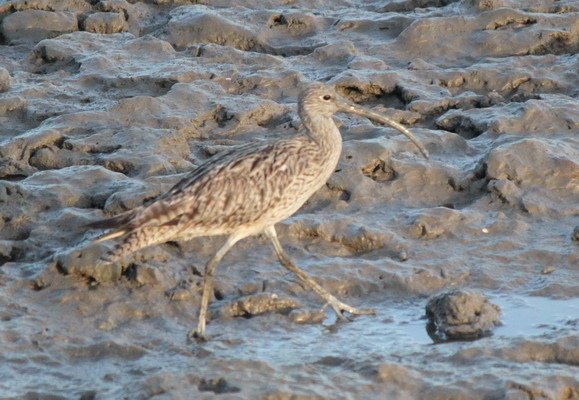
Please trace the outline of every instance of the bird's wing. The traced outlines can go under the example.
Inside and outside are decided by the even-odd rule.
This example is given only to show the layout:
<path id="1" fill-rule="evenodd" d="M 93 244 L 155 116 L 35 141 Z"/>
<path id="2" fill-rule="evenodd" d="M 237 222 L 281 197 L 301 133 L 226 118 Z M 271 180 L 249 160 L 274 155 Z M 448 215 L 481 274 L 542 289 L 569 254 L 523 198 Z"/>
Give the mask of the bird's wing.
<path id="1" fill-rule="evenodd" d="M 290 140 L 243 145 L 226 153 L 215 156 L 192 172 L 153 203 L 146 207 L 136 209 L 128 221 L 100 239 L 105 240 L 124 235 L 142 227 L 151 226 L 160 226 L 170 224 L 189 225 L 198 223 L 202 226 L 223 226 L 228 224 L 235 226 L 246 223 L 257 218 L 273 204 L 281 198 L 285 189 L 291 185 L 296 173 L 289 161 L 288 146 L 301 147 L 300 143 L 294 143 Z"/>
<path id="2" fill-rule="evenodd" d="M 185 188 L 194 183 L 197 179 L 218 166 L 228 162 L 229 159 L 242 156 L 253 151 L 258 151 L 263 145 L 267 146 L 266 142 L 260 143 L 251 142 L 227 150 L 217 154 L 206 161 L 189 173 L 169 190 L 158 198 L 155 200 L 158 201 L 163 200 L 171 197 L 181 192 Z"/>

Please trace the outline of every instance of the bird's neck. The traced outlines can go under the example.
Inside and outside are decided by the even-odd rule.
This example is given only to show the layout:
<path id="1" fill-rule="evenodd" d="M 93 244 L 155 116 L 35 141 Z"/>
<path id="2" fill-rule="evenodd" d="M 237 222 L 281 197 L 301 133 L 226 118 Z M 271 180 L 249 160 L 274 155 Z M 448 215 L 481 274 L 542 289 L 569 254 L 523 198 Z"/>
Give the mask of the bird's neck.
<path id="1" fill-rule="evenodd" d="M 342 139 L 338 128 L 334 122 L 331 116 L 322 116 L 318 115 L 308 116 L 301 115 L 308 136 L 317 146 L 317 157 L 319 165 L 318 169 L 320 187 L 326 182 L 334 171 L 339 161 L 342 148 Z"/>
<path id="2" fill-rule="evenodd" d="M 312 114 L 302 112 L 300 116 L 306 129 L 307 135 L 320 146 L 321 151 L 336 155 L 338 158 L 341 151 L 342 143 L 342 139 L 339 130 L 331 116 L 311 115 Z"/>

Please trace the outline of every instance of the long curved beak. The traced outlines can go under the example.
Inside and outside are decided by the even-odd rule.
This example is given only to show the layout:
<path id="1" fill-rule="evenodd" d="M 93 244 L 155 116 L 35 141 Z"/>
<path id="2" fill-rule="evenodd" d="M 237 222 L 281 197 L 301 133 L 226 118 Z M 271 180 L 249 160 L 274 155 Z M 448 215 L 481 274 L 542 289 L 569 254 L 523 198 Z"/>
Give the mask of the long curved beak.
<path id="1" fill-rule="evenodd" d="M 359 115 L 384 125 L 387 125 L 397 130 L 409 138 L 419 150 L 426 159 L 430 158 L 427 150 L 409 130 L 397 122 L 387 117 L 372 111 L 364 107 L 358 105 L 343 98 L 338 98 L 336 102 L 338 107 L 339 111 Z"/>

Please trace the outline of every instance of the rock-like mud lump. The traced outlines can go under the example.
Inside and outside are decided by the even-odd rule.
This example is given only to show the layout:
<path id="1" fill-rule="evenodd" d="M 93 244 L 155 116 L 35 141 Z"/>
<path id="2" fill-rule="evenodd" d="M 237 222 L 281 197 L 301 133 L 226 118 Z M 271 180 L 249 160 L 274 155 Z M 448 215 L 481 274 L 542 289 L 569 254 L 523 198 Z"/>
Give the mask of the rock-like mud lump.
<path id="1" fill-rule="evenodd" d="M 112 12 L 98 12 L 88 16 L 83 24 L 84 30 L 88 32 L 107 34 L 118 33 L 127 31 L 128 25 L 123 14 Z"/>
<path id="2" fill-rule="evenodd" d="M 73 32 L 78 30 L 78 21 L 76 13 L 64 11 L 62 12 L 55 12 L 40 10 L 26 10 L 13 13 L 2 19 L 1 32 L 7 41 L 12 44 L 37 42 L 43 39 L 55 37 L 65 33 Z"/>
<path id="3" fill-rule="evenodd" d="M 427 330 L 432 339 L 436 342 L 451 340 L 471 340 L 487 335 L 491 329 L 500 324 L 500 309 L 497 305 L 490 303 L 486 297 L 482 294 L 463 290 L 456 290 L 440 294 L 430 299 L 426 307 L 426 315 L 428 319 L 428 323 Z"/>

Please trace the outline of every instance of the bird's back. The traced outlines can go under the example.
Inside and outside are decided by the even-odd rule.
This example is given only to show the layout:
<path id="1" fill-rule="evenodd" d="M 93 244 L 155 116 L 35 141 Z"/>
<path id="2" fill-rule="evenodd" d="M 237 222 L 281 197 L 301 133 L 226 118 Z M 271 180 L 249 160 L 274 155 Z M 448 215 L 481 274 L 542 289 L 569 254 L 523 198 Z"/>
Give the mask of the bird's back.
<path id="1" fill-rule="evenodd" d="M 155 219 L 156 212 L 165 213 L 172 222 L 176 219 L 173 215 L 179 215 L 180 223 L 193 233 L 197 228 L 208 234 L 221 234 L 252 225 L 265 226 L 289 216 L 299 208 L 312 192 L 319 188 L 317 180 L 323 157 L 315 143 L 305 137 L 297 137 L 244 147 L 225 155 L 211 165 L 201 166 L 205 170 L 194 173 L 179 184 L 147 212 L 142 215 L 147 220 Z"/>

